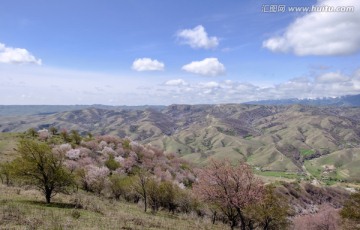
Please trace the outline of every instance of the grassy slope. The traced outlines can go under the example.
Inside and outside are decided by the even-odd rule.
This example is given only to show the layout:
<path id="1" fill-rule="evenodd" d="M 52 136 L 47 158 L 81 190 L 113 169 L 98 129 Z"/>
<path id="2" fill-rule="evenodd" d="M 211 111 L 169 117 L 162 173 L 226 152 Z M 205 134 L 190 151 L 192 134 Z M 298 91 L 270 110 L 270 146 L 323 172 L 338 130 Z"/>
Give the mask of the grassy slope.
<path id="1" fill-rule="evenodd" d="M 360 172 L 360 167 L 359 169 L 360 161 L 360 148 L 352 148 L 354 149 L 349 149 L 336 151 L 328 155 L 308 161 L 304 164 L 309 172 L 316 177 L 320 178 L 323 177 L 330 177 L 338 179 L 345 179 L 347 178 L 358 179 Z"/>
<path id="2" fill-rule="evenodd" d="M 0 163 L 3 162 L 5 162 L 13 160 L 16 156 L 16 151 L 13 149 L 16 148 L 19 137 L 20 134 L 16 133 L 0 133 Z"/>
<path id="3" fill-rule="evenodd" d="M 141 208 L 136 205 L 117 201 L 110 200 L 93 195 L 81 192 L 77 195 L 59 195 L 53 198 L 53 204 L 48 205 L 44 203 L 43 198 L 37 191 L 31 190 L 25 190 L 13 187 L 5 187 L 0 184 L 0 229 L 101 229 L 126 229 L 130 230 L 141 229 L 157 229 L 178 230 L 197 229 L 201 230 L 210 229 L 226 229 L 226 225 L 220 224 L 212 225 L 209 219 L 203 219 L 190 215 L 181 214 L 177 215 L 173 215 L 161 210 L 158 214 L 144 213 Z M 75 198 L 81 199 L 84 209 L 75 209 L 73 205 Z"/>

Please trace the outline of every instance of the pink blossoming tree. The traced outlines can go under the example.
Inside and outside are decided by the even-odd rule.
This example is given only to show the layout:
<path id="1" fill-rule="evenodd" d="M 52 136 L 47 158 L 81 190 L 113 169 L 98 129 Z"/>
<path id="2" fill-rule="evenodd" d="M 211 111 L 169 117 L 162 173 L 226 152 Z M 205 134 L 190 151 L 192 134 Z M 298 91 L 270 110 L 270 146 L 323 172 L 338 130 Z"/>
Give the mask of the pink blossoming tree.
<path id="1" fill-rule="evenodd" d="M 212 161 L 209 166 L 201 170 L 198 175 L 198 180 L 193 187 L 195 194 L 197 194 L 200 199 L 217 207 L 227 218 L 230 224 L 232 230 L 240 224 L 242 230 L 246 230 L 247 221 L 244 213 L 244 209 L 253 203 L 255 203 L 262 199 L 263 196 L 264 186 L 261 180 L 255 177 L 250 166 L 244 163 L 240 163 L 236 166 L 232 166 L 229 161 Z"/>

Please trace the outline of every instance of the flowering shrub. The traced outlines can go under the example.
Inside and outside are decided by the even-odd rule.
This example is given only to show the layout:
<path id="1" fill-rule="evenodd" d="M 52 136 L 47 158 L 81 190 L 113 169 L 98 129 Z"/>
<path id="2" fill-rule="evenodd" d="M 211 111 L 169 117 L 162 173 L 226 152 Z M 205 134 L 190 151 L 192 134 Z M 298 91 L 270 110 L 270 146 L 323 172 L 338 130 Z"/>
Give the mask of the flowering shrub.
<path id="1" fill-rule="evenodd" d="M 43 141 L 47 140 L 50 136 L 50 132 L 46 129 L 41 129 L 43 130 L 40 130 L 36 133 L 38 133 L 38 138 Z"/>
<path id="2" fill-rule="evenodd" d="M 71 160 L 78 160 L 80 157 L 80 149 L 70 149 L 70 150 L 66 152 L 66 157 Z"/>
<path id="3" fill-rule="evenodd" d="M 76 174 L 76 180 L 79 186 L 88 191 L 100 194 L 105 190 L 113 193 L 117 199 L 124 190 L 122 183 L 128 184 L 131 182 L 125 178 L 132 177 L 140 172 L 146 172 L 150 179 L 150 176 L 154 183 L 167 183 L 168 189 L 173 188 L 170 184 L 181 190 L 190 185 L 195 181 L 195 177 L 187 162 L 181 159 L 176 154 L 166 154 L 162 151 L 150 145 L 142 145 L 136 142 L 126 139 L 108 135 L 104 136 L 99 136 L 92 139 L 83 139 L 81 143 L 74 148 L 69 143 L 57 145 L 53 147 L 53 151 L 65 157 L 64 166 Z M 117 175 L 123 178 L 119 181 L 114 176 L 112 175 Z M 136 195 L 132 199 L 136 200 Z M 113 178 L 111 182 L 110 178 Z"/>
<path id="4" fill-rule="evenodd" d="M 105 187 L 106 182 L 108 182 L 108 180 L 107 176 L 109 175 L 110 171 L 107 167 L 101 166 L 103 167 L 98 167 L 93 165 L 89 165 L 86 167 L 84 181 L 85 183 L 85 187 L 90 191 L 92 191 L 98 194 L 102 193 L 101 192 Z"/>

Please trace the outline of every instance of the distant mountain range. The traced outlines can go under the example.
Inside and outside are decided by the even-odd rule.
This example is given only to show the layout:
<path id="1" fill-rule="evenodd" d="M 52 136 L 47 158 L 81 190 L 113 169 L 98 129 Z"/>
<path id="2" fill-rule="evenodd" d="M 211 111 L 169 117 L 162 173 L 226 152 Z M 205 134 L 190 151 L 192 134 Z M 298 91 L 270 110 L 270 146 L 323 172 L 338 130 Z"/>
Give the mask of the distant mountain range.
<path id="1" fill-rule="evenodd" d="M 253 101 L 245 103 L 246 104 L 268 105 L 291 105 L 298 104 L 302 105 L 323 106 L 340 106 L 359 107 L 360 105 L 360 94 L 358 95 L 349 95 L 340 97 L 330 98 L 307 99 L 297 99 L 295 98 L 291 99 L 271 100 Z"/>
<path id="2" fill-rule="evenodd" d="M 225 104 L 227 105 L 176 105 L 166 106 L 129 108 L 111 107 L 95 107 L 49 114 L 0 116 L 0 132 L 23 132 L 30 128 L 42 129 L 54 126 L 60 129 L 64 128 L 68 130 L 75 129 L 84 134 L 88 132 L 95 134 L 110 134 L 130 138 L 141 143 L 154 145 L 168 152 L 174 152 L 191 161 L 200 164 L 205 164 L 212 158 L 227 158 L 233 160 L 244 160 L 253 165 L 261 171 L 274 171 L 288 173 L 310 173 L 317 177 L 327 177 L 341 179 L 355 179 L 360 177 L 360 107 L 354 107 L 291 105 L 286 106 L 277 105 Z"/>
<path id="3" fill-rule="evenodd" d="M 150 105 L 136 106 L 118 106 L 100 105 L 97 104 L 93 105 L 0 105 L 0 116 L 7 116 L 30 115 L 43 115 L 52 114 L 60 112 L 65 112 L 78 110 L 90 108 L 107 109 L 112 110 L 142 110 L 147 108 L 160 109 L 166 108 L 163 106 Z"/>
<path id="4" fill-rule="evenodd" d="M 118 106 L 100 105 L 97 104 L 93 105 L 0 105 L 0 116 L 27 115 L 39 115 L 52 114 L 60 112 L 64 112 L 92 108 L 105 109 L 118 111 L 125 110 L 143 110 L 149 108 L 154 109 L 159 111 L 166 108 L 166 106 L 160 105 L 125 106 Z M 324 106 L 335 106 L 360 107 L 360 94 L 358 95 L 351 95 L 333 98 L 309 99 L 300 99 L 292 98 L 294 99 L 271 100 L 253 101 L 244 103 L 244 104 L 265 105 L 294 105 L 298 104 L 301 105 Z"/>

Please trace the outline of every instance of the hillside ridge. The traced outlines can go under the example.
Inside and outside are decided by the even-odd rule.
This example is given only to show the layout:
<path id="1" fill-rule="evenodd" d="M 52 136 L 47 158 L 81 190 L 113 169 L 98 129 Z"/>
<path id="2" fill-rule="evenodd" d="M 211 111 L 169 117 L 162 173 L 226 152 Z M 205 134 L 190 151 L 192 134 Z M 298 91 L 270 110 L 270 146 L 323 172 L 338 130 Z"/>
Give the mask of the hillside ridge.
<path id="1" fill-rule="evenodd" d="M 90 132 L 95 135 L 102 135 L 109 134 L 121 137 L 127 137 L 145 144 L 149 143 L 168 152 L 174 152 L 180 155 L 185 159 L 200 164 L 206 164 L 210 158 L 220 159 L 227 158 L 234 160 L 244 160 L 253 165 L 262 171 L 272 171 L 298 173 L 305 173 L 304 167 L 320 177 L 328 177 L 340 179 L 356 178 L 360 171 L 353 166 L 360 162 L 360 108 L 350 107 L 320 107 L 304 105 L 276 106 L 270 105 L 223 104 L 219 105 L 170 105 L 163 109 L 153 108 L 146 108 L 139 110 L 92 108 L 42 115 L 31 115 L 4 117 L 0 117 L 0 132 L 23 132 L 31 128 L 40 129 L 54 127 L 59 129 L 78 130 L 84 135 Z M 322 169 L 320 173 L 315 172 L 313 167 Z M 333 168 L 336 164 L 335 169 L 329 171 L 324 168 Z"/>

